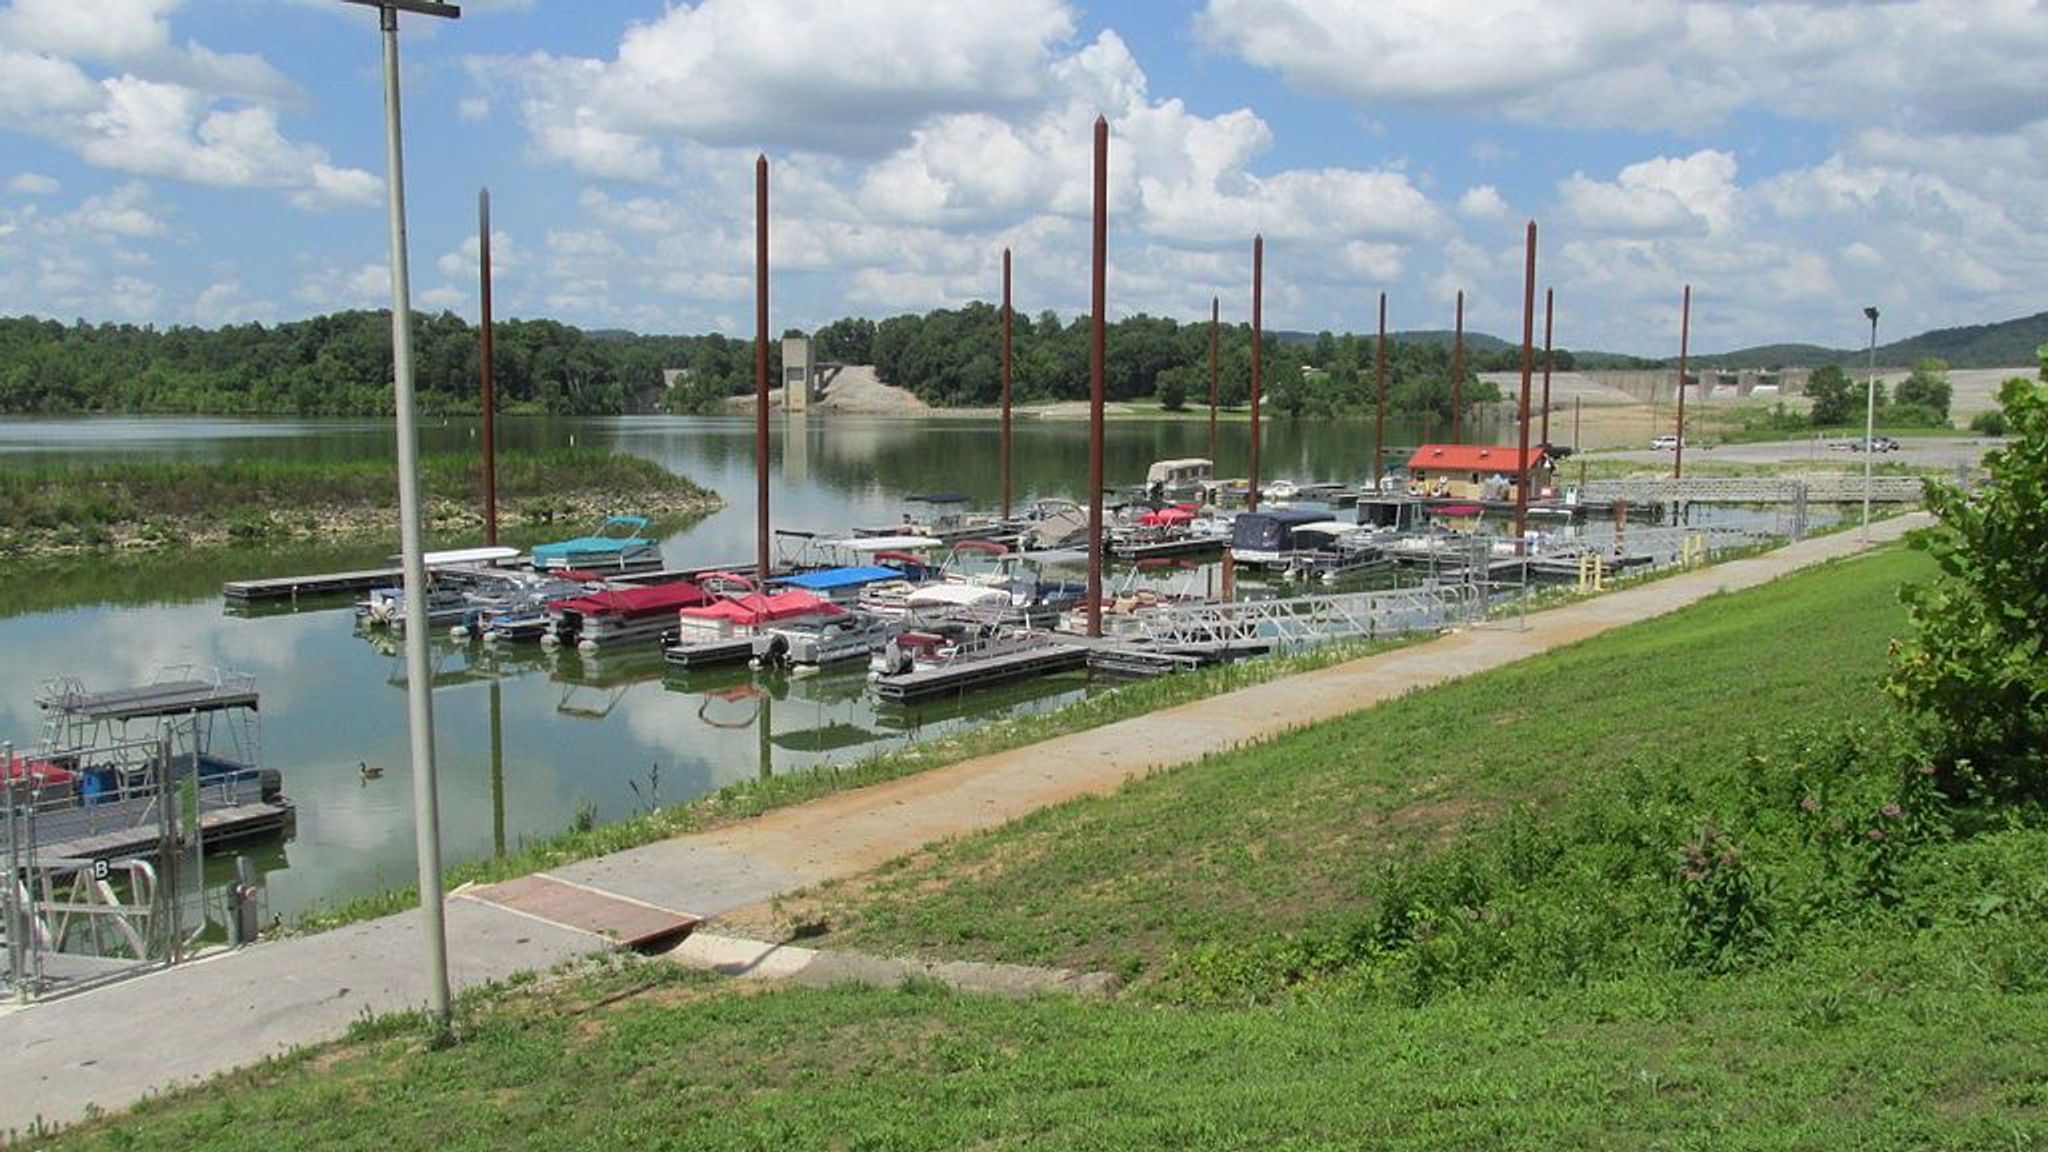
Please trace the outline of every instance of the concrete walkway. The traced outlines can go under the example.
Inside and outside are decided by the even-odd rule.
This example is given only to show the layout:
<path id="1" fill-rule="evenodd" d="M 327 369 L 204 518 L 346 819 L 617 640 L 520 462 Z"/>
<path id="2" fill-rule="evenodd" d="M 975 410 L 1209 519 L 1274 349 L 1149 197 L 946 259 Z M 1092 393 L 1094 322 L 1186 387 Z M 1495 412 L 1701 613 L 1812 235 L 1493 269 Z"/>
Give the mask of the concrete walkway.
<path id="1" fill-rule="evenodd" d="M 1673 611 L 1719 592 L 1756 586 L 1798 569 L 1861 550 L 1853 530 L 1529 616 L 1476 628 L 1437 640 L 782 810 L 722 829 L 671 840 L 554 870 L 560 879 L 708 919 L 822 882 L 858 874 L 934 840 L 984 829 L 1080 794 L 1109 792 L 1135 776 L 1357 710 L 1405 692 L 1495 668 L 1611 629 Z M 147 1094 L 337 1037 L 364 1016 L 417 1007 L 425 1001 L 416 915 L 403 915 L 260 945 L 0 1016 L 0 1132 L 79 1119 L 89 1106 L 124 1108 Z M 452 980 L 461 989 L 611 948 L 606 938 L 461 894 L 447 900 Z M 1930 518 L 1919 513 L 1872 525 L 1873 541 L 1892 541 Z"/>

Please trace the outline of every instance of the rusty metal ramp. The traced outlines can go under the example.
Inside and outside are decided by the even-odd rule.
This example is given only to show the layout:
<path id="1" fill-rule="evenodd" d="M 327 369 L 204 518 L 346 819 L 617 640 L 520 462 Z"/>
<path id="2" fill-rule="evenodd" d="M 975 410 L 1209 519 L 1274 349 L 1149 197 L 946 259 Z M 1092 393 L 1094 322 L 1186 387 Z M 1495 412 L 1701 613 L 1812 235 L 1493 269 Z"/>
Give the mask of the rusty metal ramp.
<path id="1" fill-rule="evenodd" d="M 539 873 L 493 884 L 466 888 L 455 894 L 455 898 L 472 900 L 540 921 L 605 938 L 620 947 L 645 951 L 671 944 L 687 936 L 702 918 Z"/>

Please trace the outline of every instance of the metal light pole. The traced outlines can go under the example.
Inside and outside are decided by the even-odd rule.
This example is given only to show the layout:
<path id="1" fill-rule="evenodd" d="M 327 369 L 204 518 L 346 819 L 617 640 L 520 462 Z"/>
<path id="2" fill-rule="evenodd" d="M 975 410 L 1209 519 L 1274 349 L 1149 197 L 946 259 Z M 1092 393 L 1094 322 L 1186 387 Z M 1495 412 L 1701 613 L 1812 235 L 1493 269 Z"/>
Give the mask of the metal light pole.
<path id="1" fill-rule="evenodd" d="M 430 1022 L 445 1037 L 450 1016 L 438 814 L 428 623 L 416 427 L 402 155 L 398 15 L 401 11 L 446 18 L 460 17 L 458 6 L 424 0 L 344 0 L 379 9 L 386 119 L 395 405 L 403 581 L 406 617 L 405 642 L 411 761 L 413 773 L 419 894 L 427 956 L 427 1000 Z"/>
<path id="2" fill-rule="evenodd" d="M 1873 461 L 1875 373 L 1875 342 L 1879 317 L 1879 309 L 1872 305 L 1863 310 L 1870 323 L 1870 328 L 1866 398 L 1866 433 L 1864 443 L 1864 484 L 1861 535 L 1861 541 L 1867 545 L 1870 516 Z"/>

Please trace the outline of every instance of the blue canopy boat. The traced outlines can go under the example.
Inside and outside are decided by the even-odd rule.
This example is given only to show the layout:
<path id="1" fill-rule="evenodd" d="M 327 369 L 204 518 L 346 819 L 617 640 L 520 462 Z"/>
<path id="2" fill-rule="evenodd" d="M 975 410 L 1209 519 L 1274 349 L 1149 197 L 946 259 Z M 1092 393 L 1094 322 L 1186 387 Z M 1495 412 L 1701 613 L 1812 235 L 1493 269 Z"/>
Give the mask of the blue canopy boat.
<path id="1" fill-rule="evenodd" d="M 658 542 L 643 535 L 650 524 L 647 517 L 634 515 L 615 515 L 607 518 L 597 534 L 536 546 L 532 551 L 534 567 L 541 570 L 618 571 L 658 568 L 663 562 Z"/>

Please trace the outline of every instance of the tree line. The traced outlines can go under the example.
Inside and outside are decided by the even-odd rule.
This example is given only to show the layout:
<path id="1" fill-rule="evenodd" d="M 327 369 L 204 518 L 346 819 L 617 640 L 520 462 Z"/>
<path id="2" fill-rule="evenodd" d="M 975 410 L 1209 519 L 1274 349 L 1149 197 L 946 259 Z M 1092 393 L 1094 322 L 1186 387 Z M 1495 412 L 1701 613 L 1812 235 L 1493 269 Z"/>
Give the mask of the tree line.
<path id="1" fill-rule="evenodd" d="M 873 364 L 879 378 L 938 406 L 980 406 L 1000 403 L 1000 308 L 977 302 L 958 308 L 873 321 L 844 319 L 820 329 L 813 339 L 820 359 Z M 1122 402 L 1155 399 L 1169 411 L 1207 403 L 1209 383 L 1209 324 L 1138 314 L 1105 326 L 1105 399 Z M 1323 333 L 1308 343 L 1262 335 L 1262 402 L 1280 415 L 1324 415 L 1368 409 L 1375 404 L 1374 337 Z M 1087 399 L 1090 388 L 1090 330 L 1087 316 L 1067 321 L 1049 310 L 1034 317 L 1018 313 L 1012 320 L 1012 389 L 1017 403 Z M 1449 349 L 1436 342 L 1388 342 L 1388 403 L 1391 410 L 1449 417 L 1452 397 Z M 1247 324 L 1221 326 L 1218 341 L 1218 398 L 1223 407 L 1241 407 L 1249 403 L 1252 338 Z M 1474 373 L 1507 366 L 1508 352 L 1468 353 L 1460 397 L 1467 407 L 1500 399 L 1497 391 Z"/>
<path id="2" fill-rule="evenodd" d="M 101 412 L 364 416 L 391 412 L 392 354 L 388 311 L 348 311 L 277 324 L 247 323 L 214 329 L 0 317 L 0 412 L 17 414 Z M 720 335 L 668 336 L 586 330 L 549 320 L 508 320 L 494 324 L 494 381 L 501 412 L 594 415 L 653 410 L 705 412 L 753 388 L 753 343 Z M 939 406 L 993 405 L 999 401 L 1000 310 L 981 302 L 876 321 L 849 317 L 824 326 L 813 336 L 818 360 L 875 365 L 880 378 Z M 1207 403 L 1208 325 L 1139 314 L 1107 326 L 1105 387 L 1109 400 L 1156 400 L 1169 410 Z M 1313 416 L 1369 409 L 1374 403 L 1373 338 L 1324 332 L 1309 341 L 1265 335 L 1262 382 L 1267 404 L 1276 415 Z M 1014 394 L 1019 403 L 1086 399 L 1089 391 L 1089 324 L 1049 312 L 1015 318 L 1013 333 Z M 414 317 L 414 369 L 419 407 L 436 415 L 480 410 L 478 331 L 460 317 L 446 311 Z M 1450 350 L 1438 340 L 1389 341 L 1387 402 L 1392 411 L 1450 416 Z M 1252 350 L 1248 325 L 1223 326 L 1219 343 L 1219 401 L 1234 408 L 1248 403 Z M 1468 351 L 1462 398 L 1468 406 L 1499 399 L 1474 373 L 1516 365 L 1515 350 Z M 780 341 L 769 348 L 771 378 L 780 378 Z"/>
<path id="3" fill-rule="evenodd" d="M 0 411 L 15 413 L 135 412 L 232 414 L 373 415 L 392 411 L 392 355 L 389 311 L 349 311 L 272 325 L 253 323 L 206 329 L 0 317 Z M 684 369 L 683 383 L 668 396 L 686 406 L 745 389 L 753 379 L 752 343 L 720 336 L 656 336 L 586 331 L 550 320 L 509 320 L 494 324 L 493 377 L 501 412 L 613 415 L 663 404 L 663 369 Z M 414 367 L 419 408 L 431 414 L 480 411 L 478 330 L 450 312 L 415 316 Z"/>

